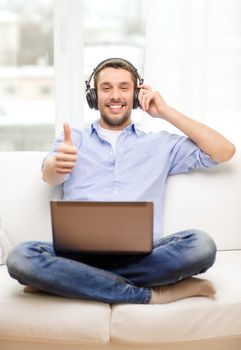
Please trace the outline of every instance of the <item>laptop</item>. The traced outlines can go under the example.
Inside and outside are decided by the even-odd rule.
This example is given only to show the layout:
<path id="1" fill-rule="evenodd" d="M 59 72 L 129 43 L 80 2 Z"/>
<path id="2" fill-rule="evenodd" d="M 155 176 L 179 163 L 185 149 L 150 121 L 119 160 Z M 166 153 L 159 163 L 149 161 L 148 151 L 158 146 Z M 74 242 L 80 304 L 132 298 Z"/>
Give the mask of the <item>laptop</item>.
<path id="1" fill-rule="evenodd" d="M 53 242 L 54 248 L 56 252 L 61 254 L 78 253 L 128 254 L 137 254 L 148 253 L 152 251 L 153 239 L 153 202 L 98 202 L 76 201 L 50 201 Z"/>

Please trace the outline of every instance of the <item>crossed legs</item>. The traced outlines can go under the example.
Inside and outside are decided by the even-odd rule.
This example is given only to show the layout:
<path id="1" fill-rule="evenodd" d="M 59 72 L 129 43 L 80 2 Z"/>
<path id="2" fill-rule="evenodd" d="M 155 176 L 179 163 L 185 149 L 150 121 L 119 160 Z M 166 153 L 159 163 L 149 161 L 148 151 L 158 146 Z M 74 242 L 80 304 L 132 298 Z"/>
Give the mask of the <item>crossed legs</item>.
<path id="1" fill-rule="evenodd" d="M 207 270 L 215 262 L 216 247 L 212 239 L 205 232 L 194 230 L 187 230 L 163 238 L 156 243 L 151 254 L 136 256 L 113 255 L 109 256 L 97 255 L 69 256 L 68 258 L 56 255 L 51 244 L 44 242 L 26 242 L 14 248 L 8 257 L 7 264 L 10 275 L 21 283 L 49 293 L 74 298 L 98 300 L 109 303 L 164 303 L 196 295 L 213 296 L 215 292 L 214 288 L 210 282 L 191 277 Z"/>

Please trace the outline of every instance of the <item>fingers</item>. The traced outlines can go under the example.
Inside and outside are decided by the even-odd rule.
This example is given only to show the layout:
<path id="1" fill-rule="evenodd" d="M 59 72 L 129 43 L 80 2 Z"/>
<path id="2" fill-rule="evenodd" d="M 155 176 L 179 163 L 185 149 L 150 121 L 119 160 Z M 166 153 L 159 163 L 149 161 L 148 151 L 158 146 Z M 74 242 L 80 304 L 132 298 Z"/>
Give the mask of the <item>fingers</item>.
<path id="1" fill-rule="evenodd" d="M 55 160 L 56 164 L 56 172 L 60 174 L 67 174 L 71 173 L 74 168 L 76 164 L 77 159 L 77 155 L 60 153 L 60 151 L 56 156 Z"/>
<path id="2" fill-rule="evenodd" d="M 77 152 L 76 147 L 72 145 L 69 145 L 64 143 L 62 144 L 58 147 L 58 152 L 66 154 L 76 154 Z"/>
<path id="3" fill-rule="evenodd" d="M 64 143 L 70 145 L 72 145 L 71 135 L 71 131 L 70 127 L 68 123 L 64 123 L 63 127 L 64 129 Z"/>
<path id="4" fill-rule="evenodd" d="M 56 160 L 59 162 L 75 162 L 77 160 L 77 156 L 76 152 L 74 153 L 68 153 L 58 152 L 56 155 Z"/>
<path id="5" fill-rule="evenodd" d="M 139 97 L 138 95 L 139 101 L 139 102 L 144 112 L 145 111 L 147 110 L 146 107 L 145 103 L 146 99 L 146 95 L 148 95 L 152 92 L 152 88 L 149 85 L 143 84 L 139 85 L 138 88 L 140 88 Z"/>
<path id="6" fill-rule="evenodd" d="M 137 86 L 138 88 L 147 90 L 152 91 L 152 90 L 151 86 L 150 86 L 146 84 L 141 84 Z"/>
<path id="7" fill-rule="evenodd" d="M 151 101 L 154 101 L 155 95 L 155 93 L 153 92 L 148 94 L 147 94 L 143 96 L 142 101 L 143 109 L 144 111 L 148 111 L 150 106 Z"/>
<path id="8" fill-rule="evenodd" d="M 154 90 L 153 92 L 151 87 L 145 84 L 142 84 L 137 87 L 140 88 L 139 97 L 139 102 L 141 106 L 143 111 L 146 112 L 152 116 L 155 117 L 162 115 L 162 111 L 163 111 L 166 105 L 166 104 L 159 92 L 155 91 Z"/>
<path id="9" fill-rule="evenodd" d="M 144 90 L 146 91 L 141 90 L 139 94 L 139 101 L 141 106 L 143 110 L 144 111 L 148 111 L 151 101 L 154 101 L 156 93 L 149 90 Z"/>
<path id="10" fill-rule="evenodd" d="M 73 169 L 59 168 L 56 167 L 56 172 L 59 174 L 63 174 L 64 175 L 65 174 L 66 175 L 71 173 Z"/>
<path id="11" fill-rule="evenodd" d="M 60 174 L 67 174 L 71 173 L 73 169 L 75 166 L 75 161 L 74 163 L 72 162 L 56 162 L 56 172 Z"/>
<path id="12" fill-rule="evenodd" d="M 71 138 L 71 130 L 69 124 L 65 123 L 64 124 L 64 142 L 58 147 L 58 151 L 55 158 L 56 165 L 55 163 L 56 172 L 60 174 L 67 174 L 71 173 L 74 168 L 76 164 L 77 158 L 77 150 L 75 146 L 74 147 Z"/>

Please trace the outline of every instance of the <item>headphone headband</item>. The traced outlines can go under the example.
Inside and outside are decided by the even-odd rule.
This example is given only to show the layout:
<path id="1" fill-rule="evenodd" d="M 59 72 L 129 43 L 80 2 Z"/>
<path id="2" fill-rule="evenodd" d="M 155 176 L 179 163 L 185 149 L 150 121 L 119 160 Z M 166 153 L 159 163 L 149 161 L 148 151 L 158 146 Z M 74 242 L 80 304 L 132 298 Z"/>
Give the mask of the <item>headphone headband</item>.
<path id="1" fill-rule="evenodd" d="M 127 60 L 121 58 L 115 57 L 113 58 L 109 58 L 102 61 L 94 68 L 92 73 L 91 74 L 88 80 L 85 81 L 86 87 L 86 93 L 90 88 L 90 83 L 92 78 L 99 69 L 107 63 L 112 63 L 113 60 L 117 60 L 121 61 L 125 63 L 131 68 L 133 72 L 136 76 L 139 81 L 139 84 L 141 84 L 145 81 L 144 80 L 139 74 L 137 69 L 132 63 Z"/>

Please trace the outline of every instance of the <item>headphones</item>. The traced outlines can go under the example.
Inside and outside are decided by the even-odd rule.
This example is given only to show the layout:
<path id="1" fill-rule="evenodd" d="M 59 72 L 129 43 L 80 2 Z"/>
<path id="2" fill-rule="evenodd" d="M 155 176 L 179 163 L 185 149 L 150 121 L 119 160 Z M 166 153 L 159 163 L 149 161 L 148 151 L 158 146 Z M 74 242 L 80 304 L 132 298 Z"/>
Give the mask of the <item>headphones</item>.
<path id="1" fill-rule="evenodd" d="M 131 70 L 134 74 L 139 82 L 138 85 L 141 85 L 144 81 L 144 80 L 139 74 L 135 66 L 128 61 L 124 59 L 120 58 L 109 58 L 99 63 L 94 69 L 92 73 L 87 81 L 85 81 L 86 87 L 86 99 L 88 104 L 91 109 L 95 109 L 98 110 L 98 100 L 96 88 L 92 88 L 90 87 L 90 83 L 92 78 L 99 69 L 99 68 L 107 63 L 115 63 L 115 60 L 121 61 L 129 66 Z M 140 88 L 135 88 L 133 98 L 133 109 L 137 109 L 139 106 L 141 109 L 138 98 L 139 94 Z"/>

